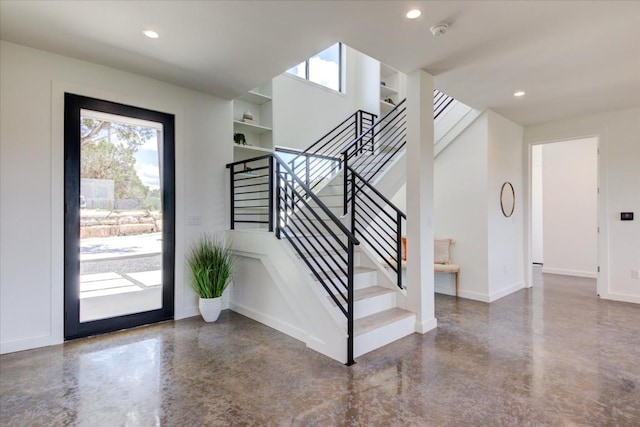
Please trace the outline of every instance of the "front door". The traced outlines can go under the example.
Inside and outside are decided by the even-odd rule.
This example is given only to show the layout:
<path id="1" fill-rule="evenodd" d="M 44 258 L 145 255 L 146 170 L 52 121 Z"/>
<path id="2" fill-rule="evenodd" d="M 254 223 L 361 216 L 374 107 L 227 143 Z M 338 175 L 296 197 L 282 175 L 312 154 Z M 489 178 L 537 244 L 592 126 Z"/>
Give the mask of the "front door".
<path id="1" fill-rule="evenodd" d="M 174 217 L 175 207 L 174 184 L 174 115 L 71 94 L 65 94 L 65 338 L 69 339 L 127 328 L 174 318 Z"/>

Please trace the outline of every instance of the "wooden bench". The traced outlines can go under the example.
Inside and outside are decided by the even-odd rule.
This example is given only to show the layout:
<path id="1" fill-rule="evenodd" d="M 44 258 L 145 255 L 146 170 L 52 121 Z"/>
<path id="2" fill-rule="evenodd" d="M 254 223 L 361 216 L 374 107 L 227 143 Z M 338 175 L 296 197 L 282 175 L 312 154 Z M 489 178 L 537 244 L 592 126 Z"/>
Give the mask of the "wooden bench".
<path id="1" fill-rule="evenodd" d="M 455 274 L 455 294 L 457 298 L 459 295 L 459 265 L 453 264 L 434 264 L 434 273 L 442 273 Z"/>
<path id="2" fill-rule="evenodd" d="M 455 240 L 450 238 L 444 239 L 434 239 L 434 273 L 451 274 L 455 274 L 455 294 L 457 298 L 459 295 L 459 274 L 460 270 L 459 265 L 451 263 L 450 254 L 450 245 L 455 244 Z M 402 247 L 403 251 L 402 269 L 406 271 L 406 237 L 402 237 Z"/>

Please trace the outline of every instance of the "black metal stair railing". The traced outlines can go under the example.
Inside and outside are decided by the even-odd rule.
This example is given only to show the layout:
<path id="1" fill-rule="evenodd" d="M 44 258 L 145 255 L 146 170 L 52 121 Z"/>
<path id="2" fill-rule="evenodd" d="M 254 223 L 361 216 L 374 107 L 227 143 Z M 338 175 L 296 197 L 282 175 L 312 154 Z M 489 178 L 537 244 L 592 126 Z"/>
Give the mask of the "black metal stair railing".
<path id="1" fill-rule="evenodd" d="M 347 319 L 348 352 L 347 357 L 347 365 L 353 364 L 354 313 L 354 246 L 361 244 L 351 232 L 296 174 L 287 164 L 279 160 L 275 165 L 276 189 L 276 235 L 279 239 L 283 237 L 290 243 L 335 304 Z M 290 196 L 299 201 L 299 209 L 291 210 Z"/>
<path id="2" fill-rule="evenodd" d="M 406 143 L 406 98 L 379 120 L 376 115 L 362 110 L 358 110 L 302 152 L 278 148 L 277 150 L 291 153 L 296 155 L 288 162 L 290 167 L 295 173 L 310 189 L 315 190 L 320 184 L 329 180 L 338 172 L 349 166 L 371 180 L 403 149 Z M 434 120 L 446 111 L 455 99 L 439 91 L 434 89 Z M 349 176 L 344 176 L 345 194 L 348 192 Z M 344 213 L 346 214 L 348 201 L 346 196 L 344 202 Z M 360 157 L 356 162 L 353 157 Z"/>
<path id="3" fill-rule="evenodd" d="M 273 186 L 272 182 L 273 160 L 272 153 L 247 160 L 231 163 L 226 166 L 230 171 L 230 214 L 231 220 L 230 227 L 233 231 L 237 226 L 248 225 L 253 228 L 258 227 L 267 227 L 269 231 L 273 231 Z"/>
<path id="4" fill-rule="evenodd" d="M 362 110 L 358 110 L 302 152 L 289 161 L 289 168 L 312 190 L 338 170 L 341 160 L 339 153 L 345 146 L 362 134 L 364 130 L 372 126 L 377 116 L 371 113 Z"/>
<path id="5" fill-rule="evenodd" d="M 406 146 L 406 98 L 342 150 L 341 155 L 344 174 L 344 200 L 343 204 L 344 214 L 346 214 L 352 195 L 350 170 L 356 171 L 365 181 L 372 182 L 380 173 Z"/>
<path id="6" fill-rule="evenodd" d="M 350 199 L 351 227 L 352 233 L 370 248 L 380 259 L 381 263 L 393 270 L 396 276 L 396 285 L 403 290 L 402 271 L 402 249 L 401 239 L 406 226 L 406 214 L 403 212 L 364 178 L 360 174 L 349 168 L 349 174 L 351 181 L 350 188 L 354 188 L 354 196 Z"/>
<path id="7" fill-rule="evenodd" d="M 444 113 L 454 100 L 455 99 L 449 96 L 444 93 L 434 89 L 434 120 Z"/>
<path id="8" fill-rule="evenodd" d="M 354 246 L 361 243 L 351 232 L 296 174 L 283 160 L 272 154 L 263 156 L 228 164 L 226 168 L 230 169 L 231 229 L 235 229 L 237 224 L 267 225 L 269 231 L 274 231 L 278 239 L 285 238 L 291 245 L 329 296 L 346 318 L 347 322 L 347 365 L 354 364 Z M 297 204 L 292 204 L 291 199 L 297 200 Z M 254 211 L 266 207 L 266 210 Z"/>
<path id="9" fill-rule="evenodd" d="M 347 319 L 348 350 L 347 364 L 353 364 L 354 246 L 360 244 L 359 236 L 397 275 L 397 285 L 402 288 L 402 256 L 401 237 L 407 217 L 373 186 L 372 182 L 406 145 L 406 99 L 377 121 L 378 116 L 359 110 L 303 152 L 295 153 L 295 157 L 287 162 L 272 154 L 227 164 L 230 171 L 230 207 L 231 229 L 239 225 L 259 226 L 275 232 L 279 239 L 284 237 L 292 246 L 330 297 Z M 340 170 L 344 171 L 344 214 L 351 207 L 351 230 L 313 193 L 319 184 L 333 177 Z M 434 119 L 451 105 L 453 99 L 434 90 Z"/>

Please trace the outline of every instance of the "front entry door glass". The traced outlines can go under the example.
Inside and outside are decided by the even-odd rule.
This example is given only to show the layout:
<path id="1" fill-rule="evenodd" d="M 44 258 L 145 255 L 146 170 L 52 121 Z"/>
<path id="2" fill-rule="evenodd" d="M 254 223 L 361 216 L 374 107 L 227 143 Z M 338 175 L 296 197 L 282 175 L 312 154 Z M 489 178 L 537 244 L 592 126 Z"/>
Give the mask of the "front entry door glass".
<path id="1" fill-rule="evenodd" d="M 174 210 L 173 179 L 173 116 L 123 105 L 67 94 L 65 110 L 65 189 L 66 209 L 65 234 L 65 337 L 70 338 L 108 331 L 171 318 L 173 314 L 173 214 Z"/>
<path id="2" fill-rule="evenodd" d="M 80 323 L 158 309 L 162 309 L 162 219 L 160 165 L 160 158 L 163 127 L 161 123 L 143 121 L 89 110 L 81 110 L 80 199 Z"/>

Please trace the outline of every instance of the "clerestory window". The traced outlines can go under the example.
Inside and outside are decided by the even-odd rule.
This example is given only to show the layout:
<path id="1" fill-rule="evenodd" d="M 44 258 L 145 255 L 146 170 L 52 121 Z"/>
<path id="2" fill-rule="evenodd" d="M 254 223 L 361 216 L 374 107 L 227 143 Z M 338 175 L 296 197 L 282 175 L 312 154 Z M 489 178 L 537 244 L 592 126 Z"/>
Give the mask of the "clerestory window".
<path id="1" fill-rule="evenodd" d="M 342 43 L 337 43 L 286 71 L 286 72 L 309 81 L 326 87 L 339 92 L 343 92 L 342 71 L 342 59 L 343 47 Z"/>

